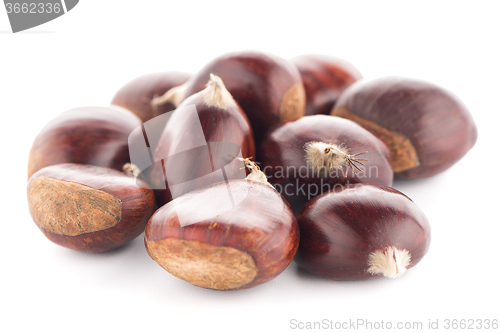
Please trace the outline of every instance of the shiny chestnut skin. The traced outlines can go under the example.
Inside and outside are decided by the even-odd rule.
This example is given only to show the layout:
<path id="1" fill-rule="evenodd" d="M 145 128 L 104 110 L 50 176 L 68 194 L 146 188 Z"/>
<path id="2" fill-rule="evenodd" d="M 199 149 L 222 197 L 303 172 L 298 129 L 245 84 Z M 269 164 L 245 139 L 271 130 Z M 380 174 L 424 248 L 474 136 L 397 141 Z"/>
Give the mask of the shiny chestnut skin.
<path id="1" fill-rule="evenodd" d="M 258 144 L 267 130 L 279 122 L 297 119 L 305 115 L 305 93 L 300 74 L 295 66 L 289 61 L 272 54 L 254 51 L 242 51 L 222 55 L 214 59 L 207 64 L 187 82 L 185 97 L 189 96 L 204 89 L 211 73 L 221 77 L 229 91 L 245 112 L 253 129 L 256 143 Z"/>
<path id="2" fill-rule="evenodd" d="M 255 147 L 253 138 L 252 129 L 245 114 L 226 89 L 221 79 L 213 75 L 206 88 L 200 92 L 192 95 L 182 102 L 170 118 L 160 137 L 158 144 L 154 153 L 155 164 L 147 171 L 149 182 L 155 191 L 158 205 L 160 206 L 185 193 L 218 182 L 229 179 L 244 178 L 245 174 L 241 164 L 234 157 L 251 157 L 255 155 Z M 215 97 L 215 102 L 207 103 L 207 97 Z"/>
<path id="3" fill-rule="evenodd" d="M 313 54 L 306 54 L 292 58 L 291 61 L 295 64 L 301 75 L 306 94 L 306 115 L 323 114 L 329 114 L 341 93 L 351 84 L 362 78 L 362 74 L 350 63 L 342 59 L 333 56 Z"/>
<path id="4" fill-rule="evenodd" d="M 28 204 L 33 220 L 47 238 L 56 244 L 82 252 L 95 253 L 110 251 L 131 241 L 142 233 L 148 220 L 154 211 L 155 203 L 153 192 L 146 183 L 122 172 L 102 167 L 69 163 L 47 166 L 33 174 L 28 183 Z"/>
<path id="5" fill-rule="evenodd" d="M 155 117 L 175 109 L 174 105 L 168 102 L 160 105 L 155 105 L 150 102 L 155 98 L 162 95 L 169 90 L 174 87 L 181 85 L 187 81 L 192 74 L 182 72 L 169 71 L 165 72 L 151 73 L 133 79 L 118 90 L 112 100 L 111 104 L 123 107 L 129 110 L 138 116 L 143 123 Z"/>
<path id="6" fill-rule="evenodd" d="M 354 122 L 342 118 L 323 115 L 313 115 L 304 117 L 292 122 L 280 125 L 268 132 L 259 148 L 260 166 L 270 181 L 288 201 L 296 215 L 305 203 L 316 195 L 333 188 L 339 184 L 368 183 L 392 186 L 393 176 L 389 150 L 383 142 Z M 305 147 L 308 142 L 321 142 L 330 143 L 346 148 L 350 154 L 364 153 L 360 157 L 367 160 L 362 162 L 364 165 L 357 164 L 364 172 L 351 168 L 346 165 L 337 170 L 332 170 L 326 175 L 319 175 L 307 160 L 306 156 Z"/>
<path id="7" fill-rule="evenodd" d="M 448 91 L 431 83 L 412 79 L 397 77 L 386 77 L 370 81 L 361 81 L 357 82 L 345 90 L 339 98 L 331 114 L 353 120 L 380 138 L 390 147 L 395 177 L 408 179 L 430 177 L 447 169 L 463 157 L 475 144 L 477 137 L 477 129 L 470 113 L 464 104 Z"/>
<path id="8" fill-rule="evenodd" d="M 30 152 L 28 168 L 28 179 L 35 172 L 46 166 L 63 163 L 72 163 L 96 165 L 121 170 L 124 164 L 130 162 L 128 143 L 129 134 L 136 128 L 141 126 L 141 120 L 130 111 L 119 107 L 80 107 L 62 113 L 47 124 L 36 137 Z"/>
<path id="9" fill-rule="evenodd" d="M 423 213 L 407 196 L 392 188 L 384 186 L 367 184 L 355 184 L 347 186 L 339 187 L 332 191 L 326 192 L 311 199 L 302 209 L 298 218 L 301 236 L 300 244 L 295 260 L 300 267 L 315 275 L 336 280 L 363 280 L 380 276 L 397 277 L 418 263 L 428 251 L 430 240 L 430 227 L 427 219 Z"/>
<path id="10" fill-rule="evenodd" d="M 221 290 L 245 289 L 257 286 L 278 276 L 289 264 L 295 255 L 299 242 L 299 231 L 296 219 L 285 200 L 271 186 L 251 180 L 240 179 L 211 185 L 205 188 L 187 193 L 173 200 L 156 211 L 147 224 L 145 231 L 145 245 L 149 255 L 162 267 L 175 276 L 200 287 Z"/>

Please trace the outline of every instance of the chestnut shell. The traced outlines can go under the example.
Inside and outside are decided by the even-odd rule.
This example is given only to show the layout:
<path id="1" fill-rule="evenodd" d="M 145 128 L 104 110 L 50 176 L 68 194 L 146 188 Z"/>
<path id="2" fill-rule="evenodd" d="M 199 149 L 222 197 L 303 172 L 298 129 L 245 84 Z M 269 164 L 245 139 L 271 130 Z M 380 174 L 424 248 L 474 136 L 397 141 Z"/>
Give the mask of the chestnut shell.
<path id="1" fill-rule="evenodd" d="M 223 168 L 227 179 L 244 178 L 245 174 L 241 177 L 243 164 L 233 158 L 241 151 L 242 157 L 251 157 L 255 155 L 255 147 L 252 130 L 247 118 L 237 103 L 225 110 L 215 106 L 207 106 L 201 93 L 192 95 L 182 102 L 170 118 L 160 138 L 154 154 L 154 160 L 159 161 L 152 166 L 148 176 L 150 184 L 155 190 L 158 206 L 165 204 L 174 198 L 184 193 L 221 181 L 219 171 Z M 179 186 L 173 195 L 170 185 L 174 183 Z M 200 125 L 204 136 L 200 138 L 197 131 Z M 189 112 L 192 106 L 196 107 L 196 112 Z M 206 141 L 207 145 L 199 146 Z"/>
<path id="2" fill-rule="evenodd" d="M 468 109 L 456 96 L 442 88 L 430 83 L 413 79 L 397 77 L 387 77 L 369 81 L 359 81 L 347 88 L 339 98 L 331 114 L 347 118 L 357 122 L 383 140 L 390 147 L 395 176 L 399 178 L 420 178 L 433 176 L 449 168 L 464 156 L 474 145 L 477 139 L 477 128 Z"/>
<path id="3" fill-rule="evenodd" d="M 329 114 L 341 93 L 350 85 L 362 78 L 361 73 L 350 63 L 342 59 L 333 56 L 313 54 L 307 54 L 292 58 L 291 61 L 295 64 L 301 75 L 306 94 L 306 115 L 323 114 Z"/>
<path id="4" fill-rule="evenodd" d="M 204 89 L 211 73 L 221 77 L 226 87 L 233 97 L 240 105 L 247 116 L 253 129 L 257 146 L 263 136 L 268 129 L 279 122 L 292 120 L 302 117 L 305 113 L 305 94 L 300 74 L 297 69 L 290 61 L 272 54 L 254 51 L 241 51 L 222 55 L 214 59 L 206 65 L 188 81 L 186 96 L 189 96 Z"/>
<path id="5" fill-rule="evenodd" d="M 136 128 L 141 126 L 141 120 L 130 111 L 119 107 L 80 107 L 62 113 L 48 123 L 40 132 L 35 139 L 30 152 L 28 167 L 28 179 L 35 172 L 46 166 L 63 163 L 70 163 L 87 164 L 111 168 L 121 171 L 124 164 L 130 162 L 128 140 L 130 133 Z"/>
<path id="6" fill-rule="evenodd" d="M 299 242 L 299 231 L 296 219 L 285 200 L 269 185 L 250 180 L 240 179 L 212 185 L 205 188 L 190 192 L 173 200 L 156 211 L 148 223 L 145 230 L 145 245 L 151 257 L 161 261 L 151 250 L 152 243 L 168 239 L 175 239 L 187 241 L 195 241 L 220 248 L 231 248 L 250 255 L 257 269 L 257 273 L 253 280 L 235 289 L 247 289 L 266 282 L 278 276 L 289 264 L 295 255 Z M 216 287 L 218 281 L 213 281 L 212 277 L 206 276 L 201 280 L 210 280 L 209 284 L 204 283 L 194 284 L 214 289 L 227 289 Z M 231 206 L 222 200 L 228 200 L 228 189 L 235 203 Z M 183 267 L 192 267 L 193 261 L 188 261 Z M 202 275 L 210 272 L 193 272 Z"/>
<path id="7" fill-rule="evenodd" d="M 270 181 L 282 194 L 288 201 L 295 213 L 299 212 L 303 205 L 314 196 L 341 184 L 366 183 L 378 184 L 392 186 L 393 176 L 389 150 L 383 142 L 354 122 L 342 118 L 323 115 L 313 115 L 304 117 L 292 122 L 280 125 L 268 132 L 259 149 L 261 168 Z M 359 156 L 365 159 L 363 167 L 366 172 L 349 169 L 345 177 L 346 167 L 325 178 L 320 177 L 309 168 L 305 156 L 304 145 L 312 141 L 319 141 L 345 146 L 351 154 L 367 152 Z"/>
<path id="8" fill-rule="evenodd" d="M 28 201 L 31 213 L 35 223 L 49 240 L 59 245 L 83 252 L 93 253 L 106 252 L 121 246 L 131 241 L 142 233 L 148 220 L 155 210 L 155 201 L 153 192 L 146 183 L 127 174 L 107 168 L 89 165 L 84 165 L 69 163 L 47 166 L 33 174 L 28 183 Z M 84 222 L 90 225 L 102 223 L 103 216 L 108 214 L 112 209 L 111 205 L 96 205 L 95 192 L 115 198 L 114 203 L 118 204 L 116 215 L 120 217 L 113 226 L 105 229 L 95 227 L 92 232 L 78 231 L 75 236 L 49 230 L 55 228 L 45 228 L 36 220 L 36 216 L 43 218 L 48 216 L 53 218 L 53 223 L 47 224 L 63 224 L 67 227 L 54 229 L 67 230 L 72 228 L 81 229 Z M 46 211 L 48 205 L 39 202 L 46 202 L 52 198 L 57 201 L 52 211 Z M 58 184 L 59 191 L 55 193 L 49 193 L 54 182 Z M 51 182 L 36 183 L 37 179 L 45 179 Z M 79 221 L 83 224 L 76 225 L 73 221 Z M 74 209 L 67 209 L 67 205 L 72 205 Z M 64 191 L 69 188 L 69 195 Z"/>
<path id="9" fill-rule="evenodd" d="M 405 195 L 391 187 L 368 184 L 354 184 L 318 195 L 309 201 L 300 212 L 298 219 L 301 236 L 301 241 L 295 260 L 300 267 L 313 274 L 323 277 L 339 280 L 354 280 L 374 278 L 378 276 L 367 272 L 369 257 L 370 253 L 391 246 L 409 251 L 411 255 L 411 262 L 409 268 L 415 266 L 427 252 L 430 244 L 430 227 L 427 219 L 421 210 Z"/>

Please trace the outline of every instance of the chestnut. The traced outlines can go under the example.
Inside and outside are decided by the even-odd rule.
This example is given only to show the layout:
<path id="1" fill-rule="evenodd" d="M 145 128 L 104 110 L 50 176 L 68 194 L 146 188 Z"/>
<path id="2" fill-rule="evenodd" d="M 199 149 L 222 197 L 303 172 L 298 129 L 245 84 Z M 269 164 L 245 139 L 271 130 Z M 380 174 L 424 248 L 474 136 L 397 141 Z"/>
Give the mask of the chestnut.
<path id="1" fill-rule="evenodd" d="M 167 100 L 174 101 L 181 101 L 185 98 L 203 89 L 211 73 L 221 77 L 230 93 L 246 113 L 254 132 L 256 143 L 258 144 L 267 130 L 279 122 L 292 120 L 302 117 L 305 113 L 305 93 L 300 74 L 297 69 L 290 61 L 271 54 L 254 51 L 241 51 L 222 55 L 214 59 L 203 67 L 200 71 L 188 80 L 185 85 L 166 94 Z"/>
<path id="2" fill-rule="evenodd" d="M 163 205 L 172 199 L 190 191 L 215 183 L 229 179 L 244 178 L 246 174 L 242 163 L 235 157 L 252 157 L 255 153 L 255 147 L 253 138 L 252 129 L 244 112 L 225 87 L 221 78 L 215 75 L 211 75 L 205 89 L 185 99 L 172 114 L 160 137 L 154 153 L 154 164 L 145 172 L 156 195 L 158 206 Z"/>
<path id="3" fill-rule="evenodd" d="M 109 251 L 127 243 L 142 233 L 149 218 L 154 213 L 155 203 L 153 192 L 146 183 L 122 172 L 103 167 L 70 163 L 49 166 L 35 172 L 28 182 L 27 191 L 29 209 L 35 223 L 49 240 L 59 245 L 83 252 L 95 253 Z"/>
<path id="4" fill-rule="evenodd" d="M 427 252 L 430 244 L 430 228 L 427 218 L 414 202 L 401 192 L 386 186 L 367 184 L 350 184 L 319 195 L 310 200 L 303 208 L 298 217 L 301 239 L 295 260 L 299 267 L 318 276 L 339 280 L 360 280 L 382 276 L 394 278 L 400 276 L 419 262 Z"/>
<path id="5" fill-rule="evenodd" d="M 477 129 L 470 113 L 464 104 L 448 91 L 431 83 L 413 79 L 396 77 L 387 77 L 369 81 L 357 82 L 345 90 L 339 98 L 331 114 L 355 121 L 381 139 L 390 147 L 393 167 L 396 177 L 407 179 L 429 177 L 437 174 L 447 169 L 463 157 L 475 144 L 477 137 Z"/>
<path id="6" fill-rule="evenodd" d="M 131 111 L 139 117 L 143 123 L 155 117 L 175 109 L 174 105 L 170 103 L 151 103 L 154 99 L 164 94 L 169 90 L 174 87 L 181 85 L 187 81 L 191 74 L 181 72 L 170 71 L 166 72 L 151 73 L 136 78 L 126 84 L 118 90 L 112 100 L 111 104 L 123 107 Z"/>
<path id="7" fill-rule="evenodd" d="M 299 230 L 297 222 L 288 205 L 281 196 L 267 181 L 263 174 L 253 162 L 245 159 L 245 164 L 252 170 L 247 179 L 229 180 L 187 193 L 171 201 L 156 211 L 147 224 L 145 231 L 145 246 L 150 257 L 171 274 L 194 285 L 205 288 L 220 290 L 247 289 L 266 282 L 278 276 L 289 264 L 295 255 L 299 242 Z"/>
<path id="8" fill-rule="evenodd" d="M 35 172 L 46 166 L 63 163 L 89 164 L 121 170 L 124 164 L 130 161 L 128 143 L 129 134 L 136 128 L 141 126 L 141 120 L 130 111 L 119 107 L 80 107 L 62 113 L 47 124 L 36 137 L 30 152 L 28 167 L 28 179 Z"/>
<path id="9" fill-rule="evenodd" d="M 314 196 L 331 189 L 338 184 L 367 183 L 386 185 L 391 185 L 393 180 L 389 149 L 382 141 L 356 123 L 342 118 L 323 115 L 305 116 L 297 120 L 278 126 L 267 134 L 259 148 L 259 155 L 261 159 L 261 167 L 270 181 L 287 199 L 295 213 L 299 212 L 303 205 Z"/>
<path id="10" fill-rule="evenodd" d="M 362 78 L 361 73 L 350 63 L 342 59 L 333 56 L 313 54 L 306 54 L 290 59 L 295 64 L 301 75 L 306 95 L 306 115 L 323 114 L 330 114 L 332 109 L 340 94 L 351 84 Z"/>

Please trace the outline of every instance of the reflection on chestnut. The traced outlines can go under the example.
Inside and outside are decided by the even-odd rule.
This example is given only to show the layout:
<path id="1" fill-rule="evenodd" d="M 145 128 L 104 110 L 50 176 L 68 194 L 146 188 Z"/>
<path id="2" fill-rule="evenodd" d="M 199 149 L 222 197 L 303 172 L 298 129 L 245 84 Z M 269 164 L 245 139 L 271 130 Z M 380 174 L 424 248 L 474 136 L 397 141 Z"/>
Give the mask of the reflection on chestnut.
<path id="1" fill-rule="evenodd" d="M 427 219 L 420 209 L 405 195 L 391 187 L 367 184 L 357 184 L 335 188 L 337 189 L 315 197 L 306 204 L 301 211 L 298 218 L 301 236 L 301 241 L 295 260 L 300 267 L 313 274 L 337 280 L 350 280 L 367 279 L 379 276 L 394 277 L 401 276 L 408 269 L 418 264 L 428 250 L 430 242 L 430 227 Z"/>
<path id="2" fill-rule="evenodd" d="M 302 117 L 305 113 L 305 93 L 300 74 L 295 66 L 289 61 L 268 53 L 252 51 L 243 51 L 221 55 L 210 62 L 188 80 L 186 84 L 167 93 L 162 100 L 178 103 L 187 97 L 204 89 L 211 73 L 220 77 L 231 94 L 240 105 L 247 116 L 253 129 L 256 143 L 259 143 L 266 131 L 271 127 L 279 122 L 292 120 Z"/>
<path id="3" fill-rule="evenodd" d="M 323 115 L 315 115 L 301 118 L 295 121 L 284 124 L 270 131 L 264 139 L 259 149 L 259 155 L 261 159 L 261 167 L 270 180 L 289 202 L 296 214 L 308 200 L 324 191 L 328 191 L 338 184 L 367 183 L 387 185 L 392 185 L 393 173 L 391 166 L 389 150 L 383 142 L 354 122 L 342 118 Z"/>
<path id="4" fill-rule="evenodd" d="M 246 166 L 252 170 L 247 179 L 230 180 L 187 193 L 173 200 L 156 211 L 146 226 L 145 235 L 145 245 L 150 257 L 171 274 L 196 286 L 219 290 L 244 289 L 254 287 L 278 276 L 289 264 L 295 255 L 299 242 L 299 232 L 297 222 L 288 205 L 277 191 L 271 186 L 255 164 L 245 159 Z"/>
<path id="5" fill-rule="evenodd" d="M 155 204 L 153 192 L 146 183 L 122 172 L 102 167 L 68 163 L 49 166 L 38 171 L 29 179 L 27 192 L 29 209 L 34 221 L 47 238 L 57 244 L 82 252 L 103 252 L 111 250 L 127 243 L 142 233 L 149 218 L 154 212 Z"/>
<path id="6" fill-rule="evenodd" d="M 35 172 L 46 166 L 62 163 L 72 163 L 87 164 L 108 167 L 121 171 L 124 164 L 130 161 L 128 143 L 129 134 L 136 128 L 141 126 L 141 120 L 128 110 L 118 107 L 80 107 L 62 113 L 47 124 L 36 137 L 30 152 L 28 168 L 28 179 Z"/>
<path id="7" fill-rule="evenodd" d="M 388 77 L 365 82 L 359 81 L 347 88 L 339 98 L 331 114 L 349 119 L 356 122 L 385 142 L 390 147 L 395 176 L 401 178 L 419 178 L 433 176 L 447 169 L 463 157 L 475 144 L 477 137 L 477 129 L 469 111 L 462 102 L 449 92 L 433 84 L 418 80 L 395 77 Z"/>
<path id="8" fill-rule="evenodd" d="M 180 72 L 162 72 L 147 74 L 134 79 L 126 84 L 117 91 L 111 103 L 118 106 L 128 109 L 138 116 L 143 123 L 155 117 L 170 111 L 174 110 L 176 106 L 171 103 L 152 103 L 152 101 L 174 87 L 181 85 L 188 80 L 191 74 Z"/>
<path id="9" fill-rule="evenodd" d="M 290 59 L 297 67 L 301 75 L 306 94 L 306 115 L 323 114 L 329 114 L 333 107 L 339 96 L 349 85 L 362 78 L 361 73 L 350 63 L 342 59 L 336 57 L 324 55 L 306 54 Z"/>

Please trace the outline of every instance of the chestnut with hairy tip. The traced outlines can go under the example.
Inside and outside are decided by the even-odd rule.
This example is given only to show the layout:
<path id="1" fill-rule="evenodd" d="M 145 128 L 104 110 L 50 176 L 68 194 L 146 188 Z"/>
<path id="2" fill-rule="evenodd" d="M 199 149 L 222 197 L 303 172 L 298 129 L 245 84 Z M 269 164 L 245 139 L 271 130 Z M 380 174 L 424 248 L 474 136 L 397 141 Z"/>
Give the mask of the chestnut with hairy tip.
<path id="1" fill-rule="evenodd" d="M 160 206 L 187 192 L 225 180 L 245 177 L 245 170 L 241 170 L 242 164 L 234 157 L 250 157 L 255 156 L 255 150 L 252 129 L 244 112 L 228 91 L 220 77 L 212 74 L 205 89 L 185 99 L 173 113 L 162 133 L 154 154 L 154 165 L 147 170 L 149 182 L 155 191 L 158 205 Z"/>
<path id="2" fill-rule="evenodd" d="M 427 218 L 411 199 L 397 190 L 386 186 L 366 184 L 356 184 L 340 187 L 317 196 L 307 202 L 301 211 L 298 218 L 301 236 L 301 241 L 295 260 L 299 267 L 315 275 L 336 280 L 362 280 L 382 276 L 393 278 L 400 276 L 420 262 L 428 250 L 430 242 L 430 228 Z"/>
<path id="3" fill-rule="evenodd" d="M 147 224 L 145 231 L 145 246 L 150 257 L 171 274 L 196 286 L 218 290 L 231 290 L 251 288 L 269 281 L 282 273 L 292 260 L 299 244 L 299 228 L 296 220 L 287 203 L 275 189 L 269 184 L 257 165 L 247 159 L 242 159 L 251 172 L 246 179 L 230 180 L 187 193 L 173 200 L 156 211 Z"/>
<path id="4" fill-rule="evenodd" d="M 370 81 L 361 81 L 357 82 L 345 90 L 339 98 L 331 114 L 349 119 L 356 122 L 385 142 L 390 149 L 395 177 L 408 179 L 430 177 L 435 175 L 449 168 L 463 157 L 474 145 L 477 139 L 477 128 L 468 109 L 457 97 L 444 89 L 433 84 L 419 80 L 397 77 L 386 77 Z"/>
<path id="5" fill-rule="evenodd" d="M 259 148 L 259 155 L 261 159 L 261 167 L 269 179 L 289 202 L 293 210 L 297 214 L 305 203 L 316 195 L 342 184 L 365 183 L 378 184 L 390 186 L 393 180 L 393 171 L 391 167 L 390 153 L 388 147 L 379 139 L 356 123 L 342 118 L 323 115 L 313 115 L 304 117 L 295 121 L 278 126 L 267 134 Z"/>
<path id="6" fill-rule="evenodd" d="M 27 192 L 29 209 L 35 223 L 49 240 L 59 245 L 78 251 L 92 253 L 106 252 L 121 246 L 131 241 L 142 233 L 148 220 L 153 213 L 155 208 L 154 193 L 145 182 L 123 172 L 103 167 L 68 163 L 49 166 L 35 172 L 28 182 Z"/>
<path id="7" fill-rule="evenodd" d="M 306 95 L 306 115 L 323 114 L 329 114 L 341 93 L 350 85 L 362 78 L 361 73 L 350 63 L 342 59 L 332 56 L 313 54 L 306 54 L 292 58 L 291 61 L 295 64 L 301 75 Z"/>
<path id="8" fill-rule="evenodd" d="M 127 83 L 118 90 L 112 100 L 111 104 L 123 107 L 129 110 L 138 116 L 143 123 L 160 115 L 174 110 L 176 106 L 171 103 L 158 103 L 157 98 L 161 96 L 174 87 L 181 85 L 187 81 L 192 74 L 182 72 L 169 71 L 165 72 L 151 73 L 136 78 Z"/>
<path id="9" fill-rule="evenodd" d="M 40 169 L 54 164 L 69 163 L 88 164 L 122 170 L 123 165 L 130 161 L 128 139 L 131 132 L 142 125 L 140 119 L 130 111 L 120 107 L 112 107 L 82 107 L 73 109 L 60 114 L 46 125 L 36 137 L 30 152 L 28 166 L 28 178 Z"/>
<path id="10" fill-rule="evenodd" d="M 240 105 L 247 116 L 253 129 L 257 145 L 267 130 L 278 123 L 297 119 L 305 115 L 305 93 L 300 74 L 295 66 L 289 61 L 268 53 L 253 51 L 241 51 L 222 55 L 214 59 L 202 68 L 198 73 L 193 75 L 184 85 L 174 88 L 163 96 L 161 100 L 179 103 L 187 97 L 204 89 L 211 73 L 220 77 L 231 94 Z"/>

